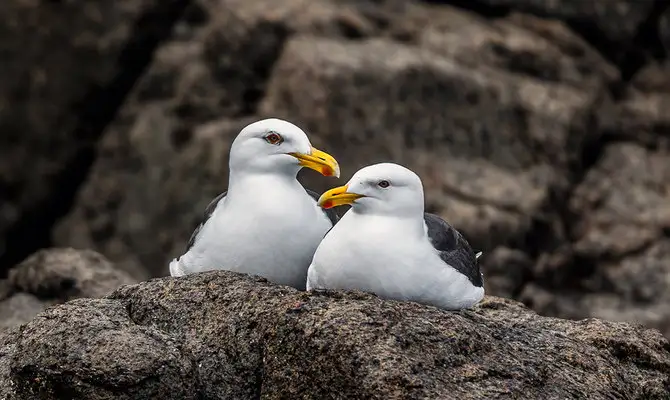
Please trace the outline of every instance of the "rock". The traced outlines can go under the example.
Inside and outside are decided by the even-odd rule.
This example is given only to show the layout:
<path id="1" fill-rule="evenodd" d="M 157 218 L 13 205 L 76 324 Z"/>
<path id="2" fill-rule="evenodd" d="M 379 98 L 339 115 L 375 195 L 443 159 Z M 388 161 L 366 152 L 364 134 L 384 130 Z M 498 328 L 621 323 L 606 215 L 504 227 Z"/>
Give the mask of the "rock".
<path id="1" fill-rule="evenodd" d="M 18 331 L 16 328 L 7 330 L 1 327 L 0 328 L 0 398 L 4 400 L 11 400 L 10 396 L 14 394 L 14 387 L 11 378 L 11 374 L 10 361 L 15 349 L 15 342 Z"/>
<path id="2" fill-rule="evenodd" d="M 94 148 L 97 138 L 142 67 L 136 64 L 149 57 L 151 41 L 161 32 L 160 23 L 169 21 L 171 11 L 183 1 L 132 0 L 88 2 L 79 0 L 60 2 L 46 2 L 19 0 L 4 0 L 0 6 L 0 14 L 6 22 L 0 28 L 0 45 L 3 61 L 0 66 L 0 190 L 0 275 L 36 249 L 48 245 L 52 226 L 57 218 L 66 213 L 77 189 L 94 157 Z M 142 28 L 135 30 L 134 23 L 143 18 Z M 161 21 L 157 22 L 152 13 L 158 13 Z"/>
<path id="3" fill-rule="evenodd" d="M 471 311 L 447 312 L 414 303 L 383 301 L 370 294 L 333 292 L 310 294 L 271 284 L 262 279 L 228 272 L 213 272 L 181 278 L 165 278 L 123 287 L 106 299 L 78 299 L 43 312 L 9 341 L 15 346 L 11 360 L 11 375 L 18 399 L 55 399 L 67 393 L 69 399 L 79 399 L 290 398 L 441 398 L 482 399 L 502 396 L 535 399 L 575 397 L 605 398 L 613 393 L 626 398 L 667 398 L 670 388 L 670 343 L 657 331 L 626 324 L 596 320 L 572 321 L 541 317 L 516 302 L 490 297 Z"/>
<path id="4" fill-rule="evenodd" d="M 501 246 L 496 248 L 490 253 L 483 254 L 479 260 L 484 266 L 485 277 L 484 281 L 486 293 L 494 293 L 498 296 L 509 298 L 513 298 L 517 297 L 520 291 L 524 286 L 532 275 L 533 266 L 533 262 L 527 254 L 522 251 Z"/>
<path id="5" fill-rule="evenodd" d="M 148 399 L 152 398 L 197 399 L 198 372 L 196 364 L 184 355 L 189 353 L 174 337 L 151 328 L 139 326 L 130 320 L 124 306 L 117 301 L 105 300 L 94 300 L 82 302 L 76 300 L 60 307 L 49 310 L 24 327 L 17 344 L 12 362 L 12 373 L 20 398 L 61 398 L 66 393 L 72 399 Z M 38 348 L 47 356 L 23 354 L 30 348 Z M 32 384 L 25 381 L 21 377 L 31 376 Z"/>
<path id="6" fill-rule="evenodd" d="M 668 2 L 613 0 L 606 4 L 560 0 L 478 0 L 474 2 L 406 1 L 244 0 L 128 0 L 97 3 L 9 0 L 0 4 L 0 12 L 10 22 L 0 27 L 0 45 L 10 60 L 0 66 L 0 233 L 0 276 L 39 247 L 58 246 L 94 249 L 136 279 L 168 275 L 167 261 L 181 253 L 206 204 L 227 186 L 227 154 L 231 140 L 246 123 L 268 116 L 284 117 L 306 128 L 315 145 L 331 152 L 343 163 L 343 179 L 337 181 L 306 171 L 300 179 L 317 192 L 338 184 L 362 165 L 392 159 L 417 171 L 425 182 L 427 207 L 452 222 L 484 256 L 482 266 L 490 293 L 519 298 L 544 314 L 578 318 L 594 315 L 619 320 L 639 321 L 669 333 L 666 302 L 666 162 L 670 141 L 668 61 L 662 46 L 670 44 Z M 33 312 L 52 303 L 0 282 L 0 298 Z M 42 275 L 48 291 L 67 293 L 46 300 L 58 303 L 71 295 L 67 275 Z M 27 273 L 21 286 L 42 293 L 41 283 L 31 283 Z"/>
<path id="7" fill-rule="evenodd" d="M 90 250 L 78 250 L 71 248 L 42 249 L 10 271 L 9 280 L 16 290 L 30 293 L 43 298 L 58 297 L 67 300 L 78 297 L 102 297 L 122 285 L 136 282 L 125 273 L 116 269 L 113 264 L 100 254 Z"/>
<path id="8" fill-rule="evenodd" d="M 91 250 L 77 250 L 70 248 L 53 248 L 42 250 L 32 255 L 10 271 L 8 279 L 0 281 L 0 329 L 12 327 L 29 321 L 36 315 L 49 306 L 80 297 L 92 298 L 105 296 L 122 285 L 137 282 L 124 272 L 118 270 L 103 256 Z"/>
<path id="9" fill-rule="evenodd" d="M 663 63 L 653 63 L 638 72 L 635 76 L 630 86 L 622 94 L 620 100 L 609 113 L 603 113 L 603 133 L 607 140 L 624 140 L 642 144 L 649 147 L 670 147 L 670 116 L 665 112 L 670 106 L 670 62 Z"/>
<path id="10" fill-rule="evenodd" d="M 575 235 L 578 239 L 576 245 L 578 254 L 590 257 L 619 257 L 637 251 L 646 246 L 653 240 L 662 237 L 664 229 L 670 229 L 670 153 L 666 150 L 650 151 L 638 145 L 625 143 L 607 146 L 600 160 L 587 174 L 582 183 L 576 188 L 570 204 L 573 214 L 581 216 L 574 226 Z"/>
<path id="11" fill-rule="evenodd" d="M 670 50 L 670 9 L 666 9 L 666 11 L 661 14 L 658 27 L 658 34 L 660 38 L 661 43 L 665 51 Z"/>
<path id="12" fill-rule="evenodd" d="M 601 34 L 614 45 L 625 45 L 630 44 L 638 33 L 640 27 L 652 14 L 654 7 L 654 1 L 618 0 L 610 0 L 606 2 L 575 1 L 567 0 L 550 1 L 540 0 L 476 0 L 476 2 L 496 7 L 505 7 L 522 12 L 526 12 L 544 17 L 554 18 L 568 22 L 579 29 L 594 29 L 600 32 L 590 32 L 591 35 Z"/>
<path id="13" fill-rule="evenodd" d="M 670 241 L 667 237 L 670 227 L 670 153 L 667 149 L 649 150 L 634 143 L 617 143 L 606 146 L 601 159 L 589 170 L 581 184 L 575 189 L 569 205 L 575 221 L 571 223 L 573 242 L 564 256 L 540 260 L 537 279 L 554 295 L 550 297 L 537 288 L 527 289 L 521 297 L 541 313 L 576 318 L 592 316 L 614 320 L 635 321 L 661 330 L 670 336 L 670 282 L 667 278 L 670 274 Z"/>
<path id="14" fill-rule="evenodd" d="M 13 327 L 27 322 L 47 307 L 50 303 L 42 301 L 33 295 L 26 293 L 16 293 L 0 301 L 0 332 L 4 329 Z"/>
<path id="15" fill-rule="evenodd" d="M 581 88 L 588 87 L 598 90 L 605 84 L 616 82 L 619 78 L 619 71 L 562 22 L 543 19 L 526 14 L 513 13 L 506 18 L 490 20 L 476 14 L 463 12 L 452 7 L 416 7 L 411 14 L 402 16 L 398 24 L 404 24 L 414 41 L 424 47 L 455 60 L 460 64 L 478 68 L 486 66 L 524 77 L 530 77 L 549 82 Z"/>

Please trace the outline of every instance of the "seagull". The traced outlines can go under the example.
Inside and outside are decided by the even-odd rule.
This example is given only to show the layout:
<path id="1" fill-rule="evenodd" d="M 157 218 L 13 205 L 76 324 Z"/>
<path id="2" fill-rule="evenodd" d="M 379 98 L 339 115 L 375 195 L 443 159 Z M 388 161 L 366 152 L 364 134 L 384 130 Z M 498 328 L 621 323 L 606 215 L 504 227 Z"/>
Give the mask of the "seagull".
<path id="1" fill-rule="evenodd" d="M 309 268 L 306 286 L 308 291 L 328 289 L 359 290 L 374 293 L 381 298 L 416 302 L 450 310 L 470 308 L 484 298 L 483 277 L 477 264 L 481 252 L 475 254 L 467 241 L 455 228 L 438 216 L 424 211 L 424 194 L 421 179 L 411 170 L 394 163 L 382 163 L 365 167 L 356 172 L 347 184 L 327 191 L 321 195 L 317 203 L 325 209 L 347 204 L 352 206 L 327 234 L 318 247 Z"/>
<path id="2" fill-rule="evenodd" d="M 220 194 L 206 207 L 203 218 L 191 236 L 184 254 L 169 263 L 170 274 L 175 277 L 211 270 L 227 270 L 262 276 L 271 282 L 304 290 L 308 266 L 319 243 L 327 232 L 338 220 L 337 214 L 330 210 L 321 209 L 317 204 L 318 193 L 304 188 L 297 180 L 297 173 L 304 167 L 315 170 L 325 176 L 339 177 L 340 169 L 337 161 L 330 155 L 313 147 L 304 131 L 292 123 L 278 119 L 272 118 L 251 123 L 242 130 L 233 142 L 230 150 L 228 190 Z"/>

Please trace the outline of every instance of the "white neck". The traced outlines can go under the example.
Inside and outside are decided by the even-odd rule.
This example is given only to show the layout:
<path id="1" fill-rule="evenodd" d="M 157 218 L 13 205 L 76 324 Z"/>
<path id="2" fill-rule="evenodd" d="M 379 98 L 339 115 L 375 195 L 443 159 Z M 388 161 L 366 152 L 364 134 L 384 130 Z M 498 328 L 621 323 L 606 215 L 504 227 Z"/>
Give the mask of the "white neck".
<path id="1" fill-rule="evenodd" d="M 402 232 L 403 235 L 409 235 L 417 237 L 421 237 L 425 235 L 425 226 L 423 217 L 423 213 L 419 216 L 414 214 L 396 215 L 391 215 L 380 213 L 371 213 L 363 212 L 352 207 L 345 216 L 350 214 L 350 218 L 354 224 L 374 224 L 387 227 L 390 232 Z"/>
<path id="2" fill-rule="evenodd" d="M 237 189 L 251 186 L 257 189 L 261 189 L 265 186 L 301 187 L 301 186 L 297 179 L 297 174 L 295 175 L 288 174 L 283 171 L 277 171 L 265 173 L 261 173 L 257 172 L 251 173 L 244 171 L 236 171 L 231 169 L 229 176 L 228 189 L 230 195 L 234 195 L 235 192 L 240 191 Z"/>

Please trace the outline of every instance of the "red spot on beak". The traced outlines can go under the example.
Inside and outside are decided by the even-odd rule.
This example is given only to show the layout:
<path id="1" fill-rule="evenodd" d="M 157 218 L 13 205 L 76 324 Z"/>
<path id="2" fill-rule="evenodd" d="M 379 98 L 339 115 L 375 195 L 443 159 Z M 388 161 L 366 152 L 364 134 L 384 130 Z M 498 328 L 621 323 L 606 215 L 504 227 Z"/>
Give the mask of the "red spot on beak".
<path id="1" fill-rule="evenodd" d="M 332 176 L 333 174 L 333 172 L 331 168 L 326 167 L 322 167 L 321 171 L 323 176 Z"/>
<path id="2" fill-rule="evenodd" d="M 322 205 L 323 208 L 328 209 L 329 209 L 333 207 L 333 202 L 330 200 L 326 200 Z"/>

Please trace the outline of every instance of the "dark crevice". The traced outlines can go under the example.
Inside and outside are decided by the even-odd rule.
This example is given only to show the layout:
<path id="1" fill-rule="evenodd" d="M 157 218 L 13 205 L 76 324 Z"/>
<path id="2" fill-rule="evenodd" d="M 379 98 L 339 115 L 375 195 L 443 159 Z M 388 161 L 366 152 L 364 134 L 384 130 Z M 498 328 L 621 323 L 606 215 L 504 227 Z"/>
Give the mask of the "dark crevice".
<path id="1" fill-rule="evenodd" d="M 243 93 L 243 108 L 239 116 L 255 115 L 261 100 L 265 97 L 265 93 L 271 74 L 283 51 L 285 45 L 290 37 L 291 33 L 283 24 L 267 23 L 261 23 L 258 28 L 251 37 L 250 44 L 255 47 L 259 43 L 267 43 L 268 48 L 263 48 L 259 54 L 253 54 L 253 66 L 252 70 L 256 83 Z M 269 32 L 273 32 L 273 43 L 269 43 L 265 37 Z"/>
<path id="2" fill-rule="evenodd" d="M 50 188 L 50 195 L 32 209 L 25 212 L 20 220 L 6 231 L 5 240 L 6 251 L 0 257 L 0 278 L 6 278 L 8 270 L 39 249 L 51 246 L 51 230 L 56 221 L 68 212 L 74 199 L 75 194 L 86 176 L 95 157 L 92 148 L 84 148 L 79 150 L 64 168 L 63 172 L 53 178 L 49 184 Z"/>
<path id="3" fill-rule="evenodd" d="M 581 283 L 596 273 L 597 264 L 595 259 L 573 254 L 569 244 L 575 241 L 575 227 L 582 216 L 571 209 L 570 203 L 575 191 L 582 183 L 591 169 L 602 159 L 607 147 L 613 144 L 630 141 L 630 138 L 622 137 L 607 133 L 606 129 L 595 116 L 602 105 L 603 98 L 598 97 L 584 115 L 587 119 L 579 119 L 575 121 L 575 130 L 570 134 L 578 140 L 569 147 L 581 150 L 569 163 L 567 186 L 551 187 L 548 197 L 539 216 L 535 217 L 523 241 L 518 248 L 537 261 L 542 254 L 558 255 L 562 268 L 551 268 L 545 276 L 525 275 L 522 287 L 532 281 L 546 288 L 569 287 L 575 290 L 582 290 Z M 586 134 L 586 132 L 598 132 L 594 135 Z M 570 282 L 576 282 L 577 286 L 570 286 Z"/>
<path id="4" fill-rule="evenodd" d="M 521 243 L 513 247 L 520 249 L 530 257 L 535 259 L 545 252 L 555 250 L 561 242 L 560 238 L 558 238 L 555 231 L 555 227 L 550 219 L 546 218 L 539 218 L 535 217 L 532 221 L 527 233 L 523 237 Z"/>
<path id="5" fill-rule="evenodd" d="M 513 11 L 512 7 L 505 5 L 498 5 L 484 4 L 475 0 L 422 0 L 423 3 L 438 5 L 448 5 L 466 10 L 488 18 L 498 18 L 507 16 Z"/>
<path id="6" fill-rule="evenodd" d="M 540 277 L 537 277 L 535 282 L 545 288 L 560 288 L 561 290 L 581 292 L 584 290 L 583 283 L 586 280 L 597 274 L 597 263 L 595 258 L 573 255 L 569 260 L 569 262 L 559 268 L 552 269 Z M 600 288 L 601 292 L 604 289 Z"/>
<path id="7" fill-rule="evenodd" d="M 260 361 L 255 372 L 254 393 L 254 399 L 261 399 L 263 396 L 263 385 L 265 377 L 265 365 L 264 361 L 266 358 L 265 351 L 265 347 L 264 343 L 261 343 L 258 350 L 259 354 L 259 359 Z"/>
<path id="8" fill-rule="evenodd" d="M 656 243 L 653 239 L 637 247 L 621 253 L 615 254 L 606 253 L 598 254 L 584 254 L 572 253 L 567 256 L 564 263 L 558 268 L 552 269 L 542 276 L 535 278 L 534 282 L 541 285 L 546 288 L 559 288 L 563 290 L 567 289 L 576 293 L 591 292 L 619 294 L 615 285 L 600 271 L 598 271 L 599 265 L 608 264 L 615 265 L 630 257 L 640 256 L 650 249 Z"/>
<path id="9" fill-rule="evenodd" d="M 137 81 L 143 74 L 149 65 L 158 46 L 171 35 L 172 28 L 184 13 L 191 0 L 176 0 L 164 2 L 140 16 L 134 25 L 128 42 L 117 59 L 119 72 L 107 85 L 92 89 L 73 110 L 80 118 L 71 136 L 79 142 L 79 146 L 75 154 L 60 173 L 49 182 L 50 194 L 42 203 L 27 211 L 16 225 L 6 231 L 6 250 L 0 257 L 0 277 L 5 277 L 8 270 L 31 254 L 40 249 L 52 245 L 51 231 L 57 221 L 70 212 L 79 189 L 85 181 L 96 158 L 96 145 L 106 127 L 112 122 Z"/>
<path id="10" fill-rule="evenodd" d="M 661 60 L 665 59 L 667 56 L 659 31 L 661 18 L 670 5 L 667 0 L 656 0 L 649 15 L 645 21 L 639 26 L 631 45 L 619 64 L 622 75 L 622 80 L 627 82 L 642 68 L 647 64 L 650 58 Z"/>

